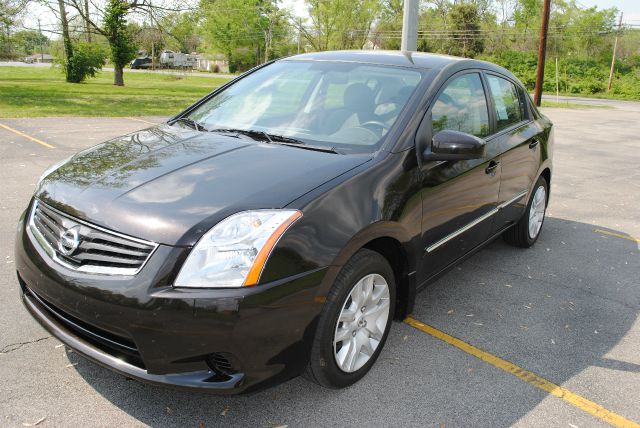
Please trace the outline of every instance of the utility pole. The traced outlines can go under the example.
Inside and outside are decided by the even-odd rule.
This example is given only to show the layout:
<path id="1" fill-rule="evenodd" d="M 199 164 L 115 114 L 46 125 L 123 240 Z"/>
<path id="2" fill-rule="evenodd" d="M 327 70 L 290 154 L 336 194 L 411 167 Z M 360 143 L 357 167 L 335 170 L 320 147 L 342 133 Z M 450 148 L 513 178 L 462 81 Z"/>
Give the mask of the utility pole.
<path id="1" fill-rule="evenodd" d="M 40 49 L 41 59 L 41 63 L 44 63 L 43 49 L 42 40 L 43 34 L 42 36 L 41 25 L 41 21 L 39 17 L 37 18 L 38 26 L 38 31 L 39 35 L 38 36 Z"/>
<path id="2" fill-rule="evenodd" d="M 623 14 L 622 11 L 620 17 L 619 21 L 618 30 L 616 34 L 613 51 L 612 61 L 611 66 L 607 92 L 609 93 L 611 90 L 612 86 L 612 82 L 614 74 L 616 54 L 618 43 L 619 35 L 621 30 Z"/>
<path id="3" fill-rule="evenodd" d="M 418 0 L 404 0 L 403 11 L 403 21 L 401 45 L 401 51 L 417 51 L 417 31 L 418 21 L 419 5 Z"/>
<path id="4" fill-rule="evenodd" d="M 544 0 L 543 14 L 542 19 L 542 24 L 540 32 L 540 43 L 538 56 L 537 73 L 534 98 L 536 106 L 540 106 L 544 79 L 544 72 L 546 56 L 546 50 L 548 29 L 550 10 L 550 0 Z"/>

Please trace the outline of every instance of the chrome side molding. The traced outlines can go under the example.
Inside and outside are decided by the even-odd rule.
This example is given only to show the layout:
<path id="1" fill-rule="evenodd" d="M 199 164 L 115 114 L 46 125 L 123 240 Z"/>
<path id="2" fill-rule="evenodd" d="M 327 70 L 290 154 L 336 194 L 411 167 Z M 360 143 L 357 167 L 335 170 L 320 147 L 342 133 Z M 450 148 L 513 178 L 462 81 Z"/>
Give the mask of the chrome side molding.
<path id="1" fill-rule="evenodd" d="M 514 197 L 504 202 L 496 208 L 501 209 L 505 208 L 521 199 L 523 197 L 527 195 L 528 191 L 524 190 L 518 194 Z"/>
<path id="2" fill-rule="evenodd" d="M 457 230 L 447 235 L 433 244 L 424 249 L 426 253 L 430 253 L 451 240 L 489 218 L 496 214 L 501 210 L 516 202 L 527 195 L 528 191 L 524 190 L 512 198 L 500 204 L 496 207 Z"/>

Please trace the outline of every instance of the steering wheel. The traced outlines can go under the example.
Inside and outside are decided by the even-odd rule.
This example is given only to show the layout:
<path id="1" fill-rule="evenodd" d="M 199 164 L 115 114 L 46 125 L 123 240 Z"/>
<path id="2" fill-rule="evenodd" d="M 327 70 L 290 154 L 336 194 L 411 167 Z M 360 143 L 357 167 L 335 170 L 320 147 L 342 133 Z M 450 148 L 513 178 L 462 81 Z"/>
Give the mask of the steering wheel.
<path id="1" fill-rule="evenodd" d="M 387 130 L 391 127 L 390 126 L 383 122 L 375 120 L 370 120 L 359 125 L 362 127 L 364 127 L 368 129 L 367 127 L 372 126 L 381 128 L 381 130 Z"/>

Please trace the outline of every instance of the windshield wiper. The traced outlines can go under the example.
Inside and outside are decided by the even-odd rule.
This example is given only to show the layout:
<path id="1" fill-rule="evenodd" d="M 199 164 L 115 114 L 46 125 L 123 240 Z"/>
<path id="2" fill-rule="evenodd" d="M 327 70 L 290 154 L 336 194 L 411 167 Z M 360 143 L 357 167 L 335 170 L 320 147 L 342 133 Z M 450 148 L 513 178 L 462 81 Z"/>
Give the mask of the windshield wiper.
<path id="1" fill-rule="evenodd" d="M 262 137 L 269 141 L 267 142 L 272 142 L 271 137 L 266 133 L 262 131 L 230 128 L 217 128 L 208 131 L 210 132 L 233 133 L 246 135 L 252 137 Z"/>
<path id="2" fill-rule="evenodd" d="M 263 131 L 239 129 L 227 128 L 211 129 L 210 132 L 220 132 L 244 134 L 253 137 L 263 137 L 267 143 L 298 147 L 303 149 L 324 152 L 338 154 L 340 154 L 335 148 L 322 146 L 310 145 L 298 139 L 280 135 L 270 134 Z"/>
<path id="3" fill-rule="evenodd" d="M 181 122 L 186 124 L 194 129 L 198 131 L 207 131 L 207 129 L 202 125 L 196 121 L 188 117 L 178 117 L 180 118 L 173 119 L 170 123 L 170 125 L 173 125 L 174 123 Z"/>
<path id="4" fill-rule="evenodd" d="M 341 154 L 334 147 L 311 145 L 300 140 L 294 138 L 277 135 L 269 134 L 268 135 L 270 138 L 270 143 L 296 147 L 303 149 L 324 152 L 328 153 Z"/>

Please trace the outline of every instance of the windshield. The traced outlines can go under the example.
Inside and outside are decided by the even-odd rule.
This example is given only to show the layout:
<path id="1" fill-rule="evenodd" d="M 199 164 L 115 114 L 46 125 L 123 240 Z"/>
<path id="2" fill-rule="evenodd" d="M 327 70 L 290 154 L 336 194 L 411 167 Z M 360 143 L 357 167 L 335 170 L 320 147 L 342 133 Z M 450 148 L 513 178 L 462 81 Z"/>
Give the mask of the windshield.
<path id="1" fill-rule="evenodd" d="M 410 69 L 363 64 L 329 62 L 281 61 L 268 66 L 249 75 L 207 101 L 187 116 L 209 130 L 232 129 L 257 131 L 296 139 L 304 143 L 332 147 L 344 152 L 358 153 L 375 151 L 395 121 L 423 76 L 420 72 Z"/>

